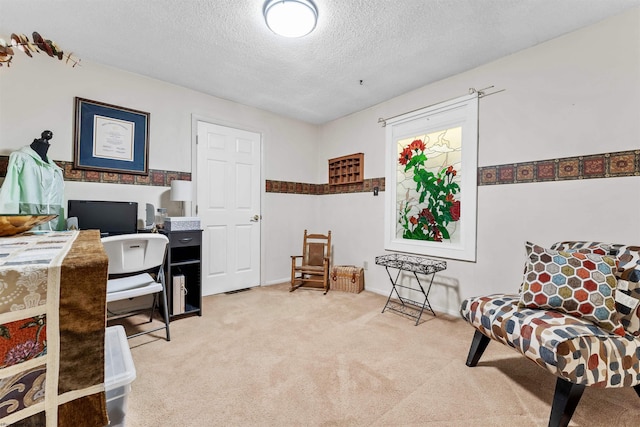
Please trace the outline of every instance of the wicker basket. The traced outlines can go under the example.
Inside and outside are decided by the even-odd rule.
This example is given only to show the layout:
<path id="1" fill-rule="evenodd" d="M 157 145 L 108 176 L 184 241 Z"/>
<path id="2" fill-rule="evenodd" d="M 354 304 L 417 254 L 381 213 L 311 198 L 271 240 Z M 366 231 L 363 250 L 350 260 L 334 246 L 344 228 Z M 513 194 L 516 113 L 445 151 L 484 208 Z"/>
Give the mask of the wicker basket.
<path id="1" fill-rule="evenodd" d="M 364 270 L 362 267 L 350 266 L 333 266 L 330 275 L 330 289 L 332 290 L 343 291 L 353 293 L 359 293 L 364 290 Z"/>

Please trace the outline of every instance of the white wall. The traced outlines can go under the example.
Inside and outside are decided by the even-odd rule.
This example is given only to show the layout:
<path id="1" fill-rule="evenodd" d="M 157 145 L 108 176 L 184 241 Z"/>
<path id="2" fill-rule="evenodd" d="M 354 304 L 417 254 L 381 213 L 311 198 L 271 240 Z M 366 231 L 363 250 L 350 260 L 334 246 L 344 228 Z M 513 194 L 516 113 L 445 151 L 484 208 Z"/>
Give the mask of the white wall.
<path id="1" fill-rule="evenodd" d="M 84 61 L 81 67 L 72 68 L 63 63 L 45 56 L 36 56 L 30 59 L 18 52 L 11 67 L 0 69 L 0 155 L 6 155 L 38 138 L 43 129 L 51 129 L 54 134 L 49 155 L 54 160 L 73 161 L 73 134 L 74 96 L 150 112 L 150 140 L 149 169 L 189 172 L 196 172 L 192 165 L 192 117 L 204 118 L 220 124 L 251 130 L 263 134 L 263 177 L 279 180 L 314 182 L 316 178 L 317 140 L 317 126 L 286 118 L 270 113 L 134 74 Z M 277 195 L 266 195 L 262 184 L 263 248 L 263 282 L 272 277 L 284 277 L 282 271 L 272 273 L 268 266 L 279 264 L 292 250 L 283 242 L 280 230 L 287 234 L 287 224 L 297 224 L 301 219 L 314 217 L 314 203 L 295 203 L 293 209 L 283 207 Z M 144 208 L 146 203 L 168 208 L 170 214 L 179 214 L 180 204 L 169 201 L 169 187 L 75 182 L 65 182 L 65 200 L 75 199 L 135 201 L 139 203 L 139 218 L 145 218 Z M 285 261 L 284 272 L 289 271 Z M 287 250 L 282 252 L 281 243 Z"/>
<path id="2" fill-rule="evenodd" d="M 7 155 L 13 150 L 29 143 L 46 128 L 54 132 L 50 154 L 53 159 L 71 161 L 73 157 L 73 121 L 74 97 L 81 97 L 144 111 L 150 113 L 150 143 L 149 168 L 154 169 L 191 172 L 192 116 L 210 119 L 225 125 L 246 128 L 263 134 L 265 168 L 263 174 L 271 179 L 314 179 L 316 174 L 315 166 L 317 126 L 283 117 L 261 110 L 210 96 L 181 87 L 120 70 L 84 61 L 81 67 L 72 68 L 61 61 L 38 55 L 30 59 L 18 52 L 10 68 L 0 68 L 0 154 Z M 87 184 L 94 190 L 102 184 Z"/>
<path id="3" fill-rule="evenodd" d="M 192 116 L 209 118 L 216 122 L 260 132 L 263 136 L 263 175 L 265 179 L 315 183 L 327 183 L 327 159 L 357 152 L 365 152 L 365 178 L 384 177 L 384 129 L 377 123 L 378 117 L 389 117 L 464 94 L 472 87 L 483 88 L 492 85 L 505 91 L 480 100 L 479 166 L 635 149 L 639 149 L 640 133 L 640 8 L 625 14 L 445 80 L 421 88 L 368 109 L 318 127 L 144 77 L 84 61 L 82 67 L 73 69 L 47 57 L 27 58 L 17 54 L 11 68 L 0 68 L 0 154 L 6 155 L 39 136 L 44 128 L 55 132 L 50 154 L 53 159 L 71 161 L 73 154 L 73 103 L 76 96 L 151 112 L 150 168 L 191 172 Z M 478 188 L 478 222 L 477 263 L 448 260 L 449 268 L 439 276 L 430 296 L 435 309 L 456 312 L 462 297 L 490 292 L 516 292 L 521 279 L 524 241 L 528 239 L 545 245 L 561 239 L 587 239 L 640 243 L 640 228 L 636 212 L 640 211 L 640 178 L 632 177 L 576 181 L 487 186 Z M 299 254 L 303 229 L 333 230 L 334 264 L 362 264 L 367 260 L 366 288 L 386 295 L 391 288 L 384 269 L 374 265 L 374 257 L 384 253 L 383 232 L 384 193 L 376 197 L 369 193 L 315 196 L 263 193 L 263 283 L 274 283 L 289 277 L 290 255 Z M 121 200 L 125 197 L 138 201 L 168 207 L 167 187 L 138 186 L 67 182 L 66 198 Z"/>
<path id="4" fill-rule="evenodd" d="M 291 262 L 291 255 L 302 255 L 303 232 L 306 228 L 311 232 L 321 232 L 317 227 L 318 219 L 318 213 L 323 197 L 310 195 L 297 195 L 274 193 L 267 193 L 265 199 L 270 209 L 271 217 L 265 219 L 265 226 L 263 230 L 263 237 L 267 247 L 262 256 L 265 266 L 265 273 L 262 283 L 269 284 L 281 283 L 290 280 Z"/>
<path id="5" fill-rule="evenodd" d="M 479 128 L 479 166 L 486 166 L 571 156 L 640 149 L 640 8 L 434 84 L 426 86 L 371 108 L 324 125 L 320 132 L 318 169 L 320 182 L 327 182 L 325 159 L 356 152 L 365 152 L 365 179 L 384 176 L 385 131 L 377 122 L 379 117 L 390 117 L 465 94 L 471 87 L 479 89 L 492 85 L 506 91 L 480 99 Z M 477 263 L 448 260 L 448 269 L 437 276 L 430 298 L 435 309 L 456 313 L 461 299 L 469 296 L 495 292 L 517 292 L 522 279 L 525 240 L 530 240 L 545 245 L 564 239 L 595 240 L 628 243 L 640 243 L 640 227 L 637 213 L 640 209 L 640 177 L 486 186 L 478 187 Z M 374 256 L 384 254 L 383 229 L 384 197 L 375 197 L 370 194 L 322 196 L 319 229 L 330 228 L 334 233 L 336 263 L 361 265 L 367 260 L 369 268 L 365 275 L 367 289 L 384 294 L 390 291 L 390 282 L 383 268 L 374 265 Z"/>

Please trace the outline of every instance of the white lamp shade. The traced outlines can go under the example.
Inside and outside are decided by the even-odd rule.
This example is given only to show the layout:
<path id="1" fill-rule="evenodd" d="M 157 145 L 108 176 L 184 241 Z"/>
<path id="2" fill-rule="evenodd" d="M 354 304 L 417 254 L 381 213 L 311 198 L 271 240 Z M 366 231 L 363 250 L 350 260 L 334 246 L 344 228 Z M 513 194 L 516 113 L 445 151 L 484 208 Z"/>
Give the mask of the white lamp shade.
<path id="1" fill-rule="evenodd" d="M 171 182 L 171 186 L 170 201 L 192 201 L 192 181 L 177 180 L 173 180 Z"/>
<path id="2" fill-rule="evenodd" d="M 317 21 L 317 10 L 313 2 L 309 0 L 268 0 L 264 6 L 263 12 L 267 26 L 275 33 L 282 36 L 294 38 L 304 36 L 308 34 L 315 28 Z"/>

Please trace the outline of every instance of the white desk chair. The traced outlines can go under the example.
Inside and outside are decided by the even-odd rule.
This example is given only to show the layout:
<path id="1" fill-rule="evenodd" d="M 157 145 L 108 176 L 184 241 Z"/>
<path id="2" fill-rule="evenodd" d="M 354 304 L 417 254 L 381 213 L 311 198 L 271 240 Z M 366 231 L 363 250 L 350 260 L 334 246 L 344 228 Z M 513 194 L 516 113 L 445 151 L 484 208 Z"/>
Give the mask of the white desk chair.
<path id="1" fill-rule="evenodd" d="M 164 235 L 152 233 L 141 233 L 112 236 L 103 238 L 102 242 L 109 259 L 108 271 L 109 275 L 107 286 L 107 303 L 129 299 L 140 296 L 153 294 L 153 303 L 151 307 L 150 322 L 152 321 L 155 308 L 158 303 L 158 295 L 162 298 L 161 304 L 165 326 L 143 331 L 127 336 L 129 338 L 163 329 L 166 329 L 166 340 L 170 341 L 169 321 L 164 273 L 163 265 L 168 244 L 168 238 Z M 109 317 L 119 318 L 131 316 L 142 311 L 138 310 L 117 314 Z"/>

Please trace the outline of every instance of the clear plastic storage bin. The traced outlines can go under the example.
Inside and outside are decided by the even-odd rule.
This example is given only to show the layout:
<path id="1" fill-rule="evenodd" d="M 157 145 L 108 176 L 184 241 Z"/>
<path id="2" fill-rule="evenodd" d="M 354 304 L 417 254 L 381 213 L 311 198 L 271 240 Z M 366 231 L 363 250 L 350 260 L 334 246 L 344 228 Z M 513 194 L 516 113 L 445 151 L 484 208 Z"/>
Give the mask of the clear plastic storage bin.
<path id="1" fill-rule="evenodd" d="M 110 422 L 109 427 L 124 427 L 127 407 L 127 400 L 131 390 L 131 383 L 136 379 L 136 373 L 127 338 L 123 327 L 119 325 L 106 328 L 105 339 L 105 385 L 107 409 Z"/>

